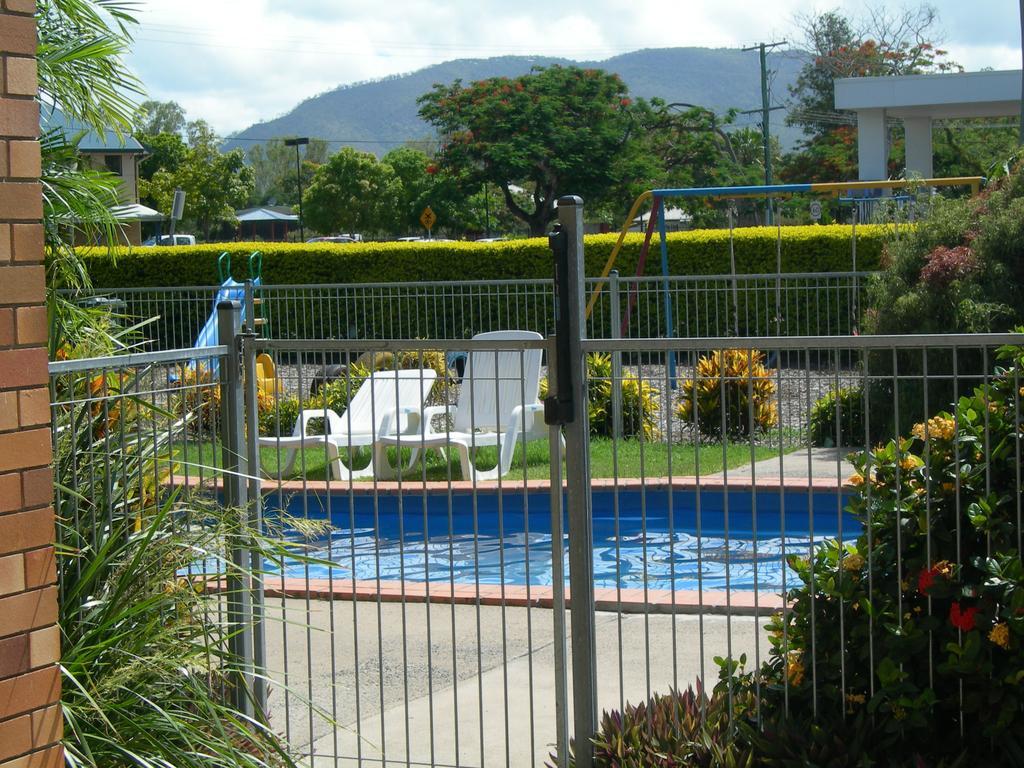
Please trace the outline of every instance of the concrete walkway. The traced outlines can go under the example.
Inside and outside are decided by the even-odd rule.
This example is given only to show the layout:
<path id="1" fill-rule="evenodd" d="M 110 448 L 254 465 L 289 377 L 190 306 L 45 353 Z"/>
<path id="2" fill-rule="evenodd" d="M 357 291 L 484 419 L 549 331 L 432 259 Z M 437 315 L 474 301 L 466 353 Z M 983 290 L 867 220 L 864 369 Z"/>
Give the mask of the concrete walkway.
<path id="1" fill-rule="evenodd" d="M 553 613 L 550 609 L 462 605 L 405 605 L 287 599 L 268 602 L 268 667 L 276 683 L 271 692 L 272 723 L 305 755 L 304 764 L 317 766 L 408 765 L 540 766 L 554 748 L 556 734 Z M 769 649 L 762 627 L 768 611 L 760 617 L 690 616 L 597 614 L 599 707 L 617 708 L 673 686 L 687 687 L 701 676 L 713 683 L 719 673 L 713 657 L 746 653 L 752 665 Z"/>
<path id="2" fill-rule="evenodd" d="M 847 459 L 848 455 L 856 449 L 836 447 L 816 447 L 799 449 L 781 456 L 781 463 L 779 456 L 730 469 L 725 473 L 710 474 L 705 479 L 722 481 L 727 477 L 730 482 L 742 480 L 780 478 L 809 478 L 834 482 L 844 482 L 854 471 L 852 464 Z"/>

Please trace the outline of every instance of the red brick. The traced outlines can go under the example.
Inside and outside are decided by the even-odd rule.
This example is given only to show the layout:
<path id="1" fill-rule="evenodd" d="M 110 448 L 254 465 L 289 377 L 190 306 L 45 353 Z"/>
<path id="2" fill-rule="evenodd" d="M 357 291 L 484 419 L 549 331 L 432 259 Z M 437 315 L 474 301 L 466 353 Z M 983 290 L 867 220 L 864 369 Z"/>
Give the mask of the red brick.
<path id="1" fill-rule="evenodd" d="M 0 641 L 0 678 L 7 678 L 28 672 L 31 667 L 30 634 L 21 634 Z"/>
<path id="2" fill-rule="evenodd" d="M 15 342 L 14 315 L 14 310 L 10 308 L 0 308 L 0 347 L 6 347 L 13 346 Z"/>
<path id="3" fill-rule="evenodd" d="M 53 513 L 52 509 L 43 508 L 34 511 L 0 515 L 0 554 L 6 554 L 53 545 L 55 536 Z"/>
<path id="4" fill-rule="evenodd" d="M 33 139 L 39 137 L 39 111 L 37 102 L 33 99 L 23 98 L 0 98 L 0 135 L 21 137 Z M 0 43 L 0 51 L 4 47 Z"/>
<path id="5" fill-rule="evenodd" d="M 24 583 L 26 589 L 33 589 L 50 585 L 56 583 L 56 564 L 54 547 L 50 546 L 44 548 L 24 553 Z"/>
<path id="6" fill-rule="evenodd" d="M 0 178 L 5 178 L 9 175 L 8 168 L 7 141 L 0 141 Z"/>
<path id="7" fill-rule="evenodd" d="M 44 233 L 42 224 L 34 223 L 30 224 L 11 224 L 12 232 L 13 260 L 17 262 L 35 262 L 39 263 L 43 262 Z"/>
<path id="8" fill-rule="evenodd" d="M 17 404 L 19 392 L 13 391 L 0 392 L 0 431 L 8 431 L 18 429 L 20 423 L 19 421 Z"/>
<path id="9" fill-rule="evenodd" d="M 22 390 L 18 392 L 19 408 L 19 423 L 21 427 L 28 427 L 50 424 L 49 390 L 45 388 L 36 388 L 29 390 Z M 19 334 L 21 329 L 19 324 Z"/>
<path id="10" fill-rule="evenodd" d="M 22 478 L 20 473 L 10 473 L 12 474 L 0 475 L 0 513 L 5 513 L 15 511 L 19 511 L 23 508 L 21 488 L 21 484 Z M 0 520 L 0 531 L 3 527 L 3 524 Z"/>
<path id="11" fill-rule="evenodd" d="M 17 220 L 37 220 L 42 218 L 42 187 L 38 182 L 0 182 L 0 208 L 4 213 L 5 218 Z"/>
<path id="12" fill-rule="evenodd" d="M 48 338 L 48 328 L 47 311 L 45 306 L 34 306 L 32 307 L 19 307 L 16 311 L 17 343 L 22 346 L 33 345 L 45 345 Z"/>
<path id="13" fill-rule="evenodd" d="M 43 589 L 30 591 L 0 599 L 0 637 L 5 637 L 13 634 L 47 626 L 57 621 L 57 591 L 55 586 Z"/>
<path id="14" fill-rule="evenodd" d="M 39 178 L 41 171 L 41 161 L 40 146 L 38 141 L 26 140 L 13 141 L 9 141 L 9 176 L 17 178 Z M 8 65 L 8 79 L 10 79 L 10 59 Z"/>
<path id="15" fill-rule="evenodd" d="M 10 470 L 37 467 L 49 464 L 52 459 L 50 439 L 50 430 L 46 428 L 25 430 L 5 434 L 0 442 L 0 472 L 5 472 Z"/>
<path id="16" fill-rule="evenodd" d="M 4 760 L 27 752 L 33 748 L 31 716 L 27 715 L 0 723 L 0 760 Z"/>
<path id="17" fill-rule="evenodd" d="M 11 225 L 8 223 L 0 223 L 0 265 L 10 261 L 12 256 L 11 235 Z"/>
<path id="18" fill-rule="evenodd" d="M 6 63 L 6 93 L 12 95 L 34 96 L 37 91 L 37 69 L 35 57 L 8 57 Z"/>
<path id="19" fill-rule="evenodd" d="M 35 0 L 6 0 L 6 7 L 8 11 L 18 13 L 35 14 L 36 4 Z"/>
<path id="20" fill-rule="evenodd" d="M 7 389 L 34 386 L 42 386 L 48 384 L 47 354 L 45 348 L 34 348 L 7 350 L 0 350 L 0 389 Z M 0 276 L 0 285 L 3 285 L 2 276 Z M 0 275 L 4 271 L 0 267 Z"/>
<path id="21" fill-rule="evenodd" d="M 0 51 L 28 56 L 36 54 L 36 24 L 34 18 L 28 17 L 5 15 L 3 23 L 0 27 Z"/>
<path id="22" fill-rule="evenodd" d="M 61 711 L 59 705 L 40 710 L 31 713 L 33 743 L 35 747 L 52 744 L 60 740 L 63 734 Z"/>
<path id="23" fill-rule="evenodd" d="M 23 506 L 27 509 L 51 504 L 53 500 L 53 476 L 52 469 L 49 466 L 22 472 L 22 486 Z"/>
<path id="24" fill-rule="evenodd" d="M 60 683 L 59 670 L 55 665 L 16 677 L 0 681 L 0 720 L 13 717 L 58 702 L 60 693 Z"/>
<path id="25" fill-rule="evenodd" d="M 0 768 L 64 768 L 64 759 L 62 750 L 62 746 L 58 744 L 43 751 L 39 751 L 17 758 L 12 761 L 0 764 Z"/>
<path id="26" fill-rule="evenodd" d="M 21 553 L 0 557 L 0 597 L 21 592 L 26 589 L 26 579 L 24 558 Z"/>
<path id="27" fill-rule="evenodd" d="M 44 303 L 45 293 L 45 269 L 40 265 L 20 265 L 18 266 L 6 266 L 0 267 L 0 284 L 3 288 L 0 298 L 0 302 L 7 304 L 35 305 Z M 6 211 L 0 199 L 0 211 Z M 0 182 L 0 188 L 5 186 Z"/>
<path id="28" fill-rule="evenodd" d="M 60 627 L 56 625 L 35 631 L 28 635 L 30 651 L 30 657 L 29 661 L 31 668 L 39 668 L 60 661 Z"/>

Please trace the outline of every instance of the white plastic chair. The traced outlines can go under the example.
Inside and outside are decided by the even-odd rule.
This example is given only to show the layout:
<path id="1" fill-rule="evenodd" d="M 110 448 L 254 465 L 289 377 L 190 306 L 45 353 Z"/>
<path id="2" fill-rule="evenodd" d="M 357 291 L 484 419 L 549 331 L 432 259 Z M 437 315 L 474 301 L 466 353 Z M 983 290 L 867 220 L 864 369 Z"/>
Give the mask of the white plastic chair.
<path id="1" fill-rule="evenodd" d="M 369 466 L 359 469 L 349 469 L 341 460 L 342 450 L 372 445 L 378 436 L 399 433 L 418 434 L 423 406 L 438 375 L 433 369 L 406 369 L 394 371 L 377 371 L 361 384 L 344 413 L 340 415 L 331 409 L 306 409 L 299 412 L 291 437 L 259 437 L 259 447 L 274 448 L 286 452 L 285 464 L 279 476 L 289 475 L 293 470 L 298 451 L 306 447 L 326 447 L 332 477 L 346 480 L 372 476 L 374 471 L 372 457 Z M 309 422 L 314 419 L 325 419 L 325 434 L 313 435 L 309 433 Z M 409 467 L 419 458 L 419 451 L 413 446 Z"/>
<path id="2" fill-rule="evenodd" d="M 387 449 L 399 446 L 415 450 L 435 449 L 445 456 L 445 448 L 454 447 L 459 453 L 463 479 L 492 480 L 509 473 L 516 445 L 533 440 L 548 439 L 548 428 L 543 419 L 543 406 L 538 399 L 542 349 L 535 348 L 519 350 L 470 350 L 456 406 L 435 406 L 424 409 L 422 421 L 423 430 L 416 434 L 386 435 L 382 433 L 374 443 L 374 464 L 381 479 L 394 477 L 397 469 L 388 462 Z M 542 335 L 529 331 L 495 331 L 474 336 L 473 341 L 540 340 Z M 499 457 L 495 467 L 487 471 L 476 468 L 475 449 L 485 446 L 497 446 Z M 452 419 L 452 429 L 434 429 L 433 418 L 443 415 Z"/>

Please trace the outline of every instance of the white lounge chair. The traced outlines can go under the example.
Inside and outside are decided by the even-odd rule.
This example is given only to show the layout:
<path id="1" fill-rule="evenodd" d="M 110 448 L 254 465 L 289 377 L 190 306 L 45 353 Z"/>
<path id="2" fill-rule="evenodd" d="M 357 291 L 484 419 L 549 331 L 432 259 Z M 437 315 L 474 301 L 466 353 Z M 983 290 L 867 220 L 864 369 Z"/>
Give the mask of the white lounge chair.
<path id="1" fill-rule="evenodd" d="M 401 435 L 381 434 L 374 443 L 374 464 L 381 479 L 394 477 L 397 469 L 388 462 L 387 449 L 400 446 L 414 450 L 436 449 L 444 456 L 446 448 L 453 447 L 459 452 L 463 479 L 495 480 L 510 471 L 515 447 L 523 442 L 548 438 L 548 428 L 543 419 L 543 406 L 538 399 L 542 349 L 535 348 L 520 350 L 471 350 L 468 356 L 456 406 L 436 406 L 423 409 L 423 430 L 415 435 L 405 431 Z M 541 340 L 541 334 L 528 331 L 497 331 L 475 335 L 473 341 Z M 475 461 L 475 449 L 486 446 L 498 446 L 497 466 L 489 470 L 478 470 Z M 434 429 L 433 418 L 442 414 L 452 419 L 452 429 Z"/>
<path id="2" fill-rule="evenodd" d="M 298 452 L 306 447 L 326 447 L 332 477 L 343 480 L 373 476 L 373 462 L 361 469 L 350 469 L 340 460 L 343 450 L 348 456 L 350 448 L 372 446 L 378 436 L 395 433 L 419 434 L 423 406 L 438 375 L 433 369 L 408 369 L 393 371 L 377 371 L 361 384 L 344 413 L 340 415 L 331 409 L 308 409 L 300 411 L 291 436 L 281 437 L 259 437 L 260 448 L 274 448 L 285 453 L 285 462 L 279 476 L 291 475 Z M 309 431 L 310 420 L 324 419 L 326 434 L 312 435 Z M 409 467 L 419 458 L 419 451 L 413 446 Z"/>

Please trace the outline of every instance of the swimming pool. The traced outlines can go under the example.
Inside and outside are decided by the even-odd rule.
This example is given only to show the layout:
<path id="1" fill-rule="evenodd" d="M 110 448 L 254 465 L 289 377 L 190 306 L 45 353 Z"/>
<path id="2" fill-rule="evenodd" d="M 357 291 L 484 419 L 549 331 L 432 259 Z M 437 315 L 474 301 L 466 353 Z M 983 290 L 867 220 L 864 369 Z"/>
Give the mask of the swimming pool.
<path id="1" fill-rule="evenodd" d="M 792 554 L 804 555 L 826 538 L 854 538 L 860 530 L 857 521 L 844 510 L 846 498 L 839 490 L 758 488 L 754 490 L 666 489 L 593 490 L 594 587 L 664 590 L 779 590 L 797 583 L 783 559 Z M 269 494 L 265 502 L 267 514 L 285 508 L 291 516 L 331 522 L 330 533 L 308 537 L 290 529 L 289 537 L 306 545 L 308 554 L 334 566 L 284 561 L 284 577 L 313 579 L 447 582 L 457 584 L 550 586 L 552 582 L 550 499 L 547 489 L 514 492 L 442 493 L 417 491 L 398 494 L 339 493 Z"/>

